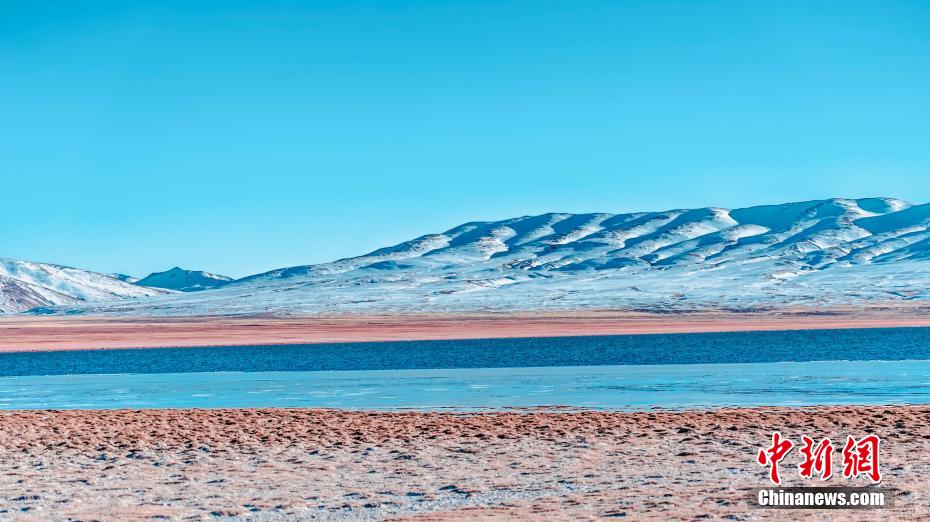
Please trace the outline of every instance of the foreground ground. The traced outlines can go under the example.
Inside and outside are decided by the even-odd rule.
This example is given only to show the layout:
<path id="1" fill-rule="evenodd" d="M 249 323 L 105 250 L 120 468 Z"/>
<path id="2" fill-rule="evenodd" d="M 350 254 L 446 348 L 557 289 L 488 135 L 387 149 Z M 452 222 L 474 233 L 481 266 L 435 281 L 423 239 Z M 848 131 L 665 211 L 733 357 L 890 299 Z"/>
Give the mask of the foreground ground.
<path id="1" fill-rule="evenodd" d="M 478 414 L 341 412 L 328 410 L 241 410 L 49 411 L 0 413 L 0 519 L 67 520 L 203 519 L 241 517 L 253 520 L 416 518 L 420 520 L 529 519 L 569 520 L 614 517 L 657 520 L 806 518 L 925 519 L 930 515 L 930 454 L 930 407 L 843 407 L 802 410 L 781 408 L 741 409 L 680 413 L 516 412 Z M 883 487 L 900 489 L 894 510 L 863 512 L 837 511 L 772 511 L 748 508 L 746 488 L 766 486 L 766 470 L 754 462 L 758 448 L 768 442 L 774 429 L 796 440 L 802 435 L 840 439 L 874 432 L 882 436 Z M 794 451 L 784 462 L 783 473 L 787 485 L 806 485 L 797 476 L 798 455 Z M 835 476 L 827 486 L 855 484 Z"/>
<path id="2" fill-rule="evenodd" d="M 126 318 L 122 317 L 0 316 L 0 352 L 190 346 L 212 346 L 443 339 L 453 339 L 665 333 L 925 326 L 930 326 L 930 307 L 924 304 L 895 302 L 825 310 L 799 307 L 767 311 L 701 311 L 666 313 L 653 313 L 629 311 L 577 311 L 521 313 L 404 314 L 380 316 L 351 315 L 277 317 L 271 316 L 153 317 Z"/>

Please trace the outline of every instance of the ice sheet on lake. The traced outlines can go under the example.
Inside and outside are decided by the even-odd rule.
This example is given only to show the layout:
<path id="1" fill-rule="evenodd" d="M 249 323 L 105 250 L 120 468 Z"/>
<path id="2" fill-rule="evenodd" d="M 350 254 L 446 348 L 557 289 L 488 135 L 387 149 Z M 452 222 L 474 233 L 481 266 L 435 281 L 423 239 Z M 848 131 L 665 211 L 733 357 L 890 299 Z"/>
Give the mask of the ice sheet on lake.
<path id="1" fill-rule="evenodd" d="M 893 404 L 930 402 L 930 361 L 829 361 L 821 362 L 787 363 L 467 369 L 233 373 L 229 372 L 135 375 L 91 375 L 14 377 L 0 378 L 0 409 L 298 407 L 403 410 L 470 410 L 562 406 L 614 410 L 639 410 L 655 408 L 703 408 L 725 406 L 789 406 L 847 404 Z"/>

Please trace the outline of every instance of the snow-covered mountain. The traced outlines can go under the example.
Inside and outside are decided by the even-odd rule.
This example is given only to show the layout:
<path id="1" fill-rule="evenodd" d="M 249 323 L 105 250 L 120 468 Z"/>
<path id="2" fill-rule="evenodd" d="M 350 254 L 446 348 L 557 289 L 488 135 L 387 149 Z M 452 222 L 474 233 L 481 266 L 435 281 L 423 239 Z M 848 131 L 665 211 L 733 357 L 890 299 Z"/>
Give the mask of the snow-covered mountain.
<path id="1" fill-rule="evenodd" d="M 165 291 L 137 286 L 103 274 L 57 265 L 0 258 L 0 313 L 17 312 L 40 307 L 87 302 L 97 302 L 165 295 Z"/>
<path id="2" fill-rule="evenodd" d="M 201 271 L 186 270 L 178 267 L 166 271 L 153 273 L 140 280 L 134 282 L 138 285 L 186 292 L 199 291 L 224 286 L 233 280 L 229 277 Z"/>
<path id="3" fill-rule="evenodd" d="M 629 309 L 674 310 L 709 308 L 750 308 L 800 304 L 817 306 L 892 300 L 930 299 L 930 204 L 916 205 L 890 198 L 835 199 L 736 209 L 706 208 L 620 214 L 546 214 L 489 222 L 470 222 L 440 233 L 427 235 L 361 256 L 323 264 L 286 268 L 241 279 L 215 290 L 128 302 L 59 308 L 73 312 L 182 315 L 187 314 L 278 313 L 490 311 L 565 309 Z"/>

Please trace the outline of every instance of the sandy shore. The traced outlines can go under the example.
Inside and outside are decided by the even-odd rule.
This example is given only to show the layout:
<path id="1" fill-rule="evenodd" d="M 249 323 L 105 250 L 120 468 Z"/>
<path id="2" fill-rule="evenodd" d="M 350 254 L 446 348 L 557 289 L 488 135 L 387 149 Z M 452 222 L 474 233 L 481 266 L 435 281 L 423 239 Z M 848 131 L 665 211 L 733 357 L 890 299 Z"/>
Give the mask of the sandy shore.
<path id="1" fill-rule="evenodd" d="M 199 410 L 0 412 L 0 518 L 59 520 L 209 519 L 216 517 L 249 517 L 253 520 L 414 518 L 424 520 L 523 519 L 573 520 L 624 517 L 637 520 L 752 519 L 798 518 L 925 519 L 930 515 L 930 457 L 930 407 L 841 407 L 798 410 L 771 408 L 668 413 L 520 412 L 478 414 L 341 412 L 328 410 Z M 755 454 L 776 429 L 797 440 L 801 435 L 841 437 L 875 432 L 882 436 L 883 487 L 899 489 L 894 509 L 880 512 L 824 511 L 772 511 L 748 508 L 746 488 L 766 485 L 766 470 L 755 463 Z M 794 451 L 782 468 L 786 485 L 811 485 L 796 476 L 799 458 Z M 836 476 L 828 486 L 858 484 Z"/>
<path id="2" fill-rule="evenodd" d="M 554 312 L 527 314 L 449 314 L 370 316 L 349 315 L 300 317 L 210 317 L 176 318 L 125 318 L 0 316 L 0 352 L 181 346 L 208 346 L 413 340 L 668 333 L 915 326 L 930 326 L 930 309 L 923 305 L 888 305 L 825 310 L 798 308 L 769 312 L 716 312 L 660 313 L 604 311 L 600 312 Z"/>

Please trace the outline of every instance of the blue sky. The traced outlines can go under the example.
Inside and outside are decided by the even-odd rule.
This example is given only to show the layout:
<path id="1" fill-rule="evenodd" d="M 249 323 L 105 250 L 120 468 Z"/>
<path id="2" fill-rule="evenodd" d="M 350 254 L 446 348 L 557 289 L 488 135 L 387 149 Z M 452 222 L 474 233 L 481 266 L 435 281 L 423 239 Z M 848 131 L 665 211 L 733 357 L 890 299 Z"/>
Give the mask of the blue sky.
<path id="1" fill-rule="evenodd" d="M 701 206 L 740 206 L 830 197 L 888 195 L 921 202 L 930 201 L 930 93 L 930 2 L 672 2 L 666 1 L 272 2 L 2 2 L 0 9 L 0 255 L 138 275 L 178 265 L 240 276 L 279 267 L 326 261 L 367 251 L 465 222 L 552 211 L 615 212 Z"/>

